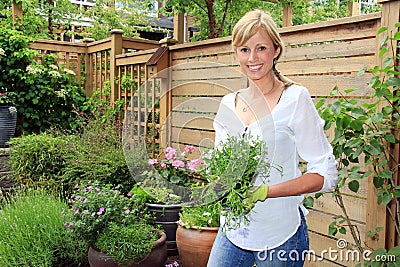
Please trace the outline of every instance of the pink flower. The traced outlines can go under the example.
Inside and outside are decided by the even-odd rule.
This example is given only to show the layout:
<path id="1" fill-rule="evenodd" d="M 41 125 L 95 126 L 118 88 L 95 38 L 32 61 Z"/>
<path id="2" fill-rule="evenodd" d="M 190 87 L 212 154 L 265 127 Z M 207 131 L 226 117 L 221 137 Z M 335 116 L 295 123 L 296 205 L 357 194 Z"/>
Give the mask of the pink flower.
<path id="1" fill-rule="evenodd" d="M 95 216 L 96 214 L 96 212 L 92 212 L 91 216 Z"/>
<path id="2" fill-rule="evenodd" d="M 174 160 L 176 161 L 172 162 L 172 166 L 176 168 L 183 168 L 185 167 L 185 163 L 183 161 L 179 160 Z"/>
<path id="3" fill-rule="evenodd" d="M 188 146 L 185 147 L 185 152 L 188 153 L 194 152 L 196 148 L 193 146 L 188 145 Z"/>
<path id="4" fill-rule="evenodd" d="M 160 165 L 162 168 L 166 169 L 167 165 L 165 163 L 161 163 Z"/>
<path id="5" fill-rule="evenodd" d="M 187 165 L 188 165 L 189 170 L 194 171 L 198 170 L 197 169 L 197 165 L 198 166 L 202 165 L 202 163 L 200 159 L 195 159 L 190 161 L 189 161 Z"/>
<path id="6" fill-rule="evenodd" d="M 129 191 L 127 194 L 127 197 L 131 197 L 132 195 L 131 191 L 130 193 Z"/>
<path id="7" fill-rule="evenodd" d="M 130 212 L 130 210 L 128 208 L 126 211 L 125 209 L 125 214 L 129 214 Z"/>
<path id="8" fill-rule="evenodd" d="M 171 147 L 167 147 L 165 150 L 166 154 L 165 157 L 167 160 L 171 160 L 175 158 L 176 156 L 176 151 L 175 149 Z"/>
<path id="9" fill-rule="evenodd" d="M 101 215 L 104 211 L 105 210 L 102 206 L 96 214 L 99 215 Z"/>
<path id="10" fill-rule="evenodd" d="M 156 159 L 149 159 L 148 162 L 149 165 L 153 165 L 158 163 L 158 160 Z"/>

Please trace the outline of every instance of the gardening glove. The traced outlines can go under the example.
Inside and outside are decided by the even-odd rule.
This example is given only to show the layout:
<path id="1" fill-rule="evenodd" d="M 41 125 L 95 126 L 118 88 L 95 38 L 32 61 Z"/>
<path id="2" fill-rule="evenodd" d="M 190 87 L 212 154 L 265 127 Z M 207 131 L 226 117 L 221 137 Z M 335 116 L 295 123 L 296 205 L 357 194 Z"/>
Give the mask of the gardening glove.
<path id="1" fill-rule="evenodd" d="M 258 187 L 250 188 L 248 192 L 245 200 L 246 202 L 254 205 L 256 202 L 261 201 L 265 201 L 267 197 L 269 188 L 268 184 L 264 184 Z"/>

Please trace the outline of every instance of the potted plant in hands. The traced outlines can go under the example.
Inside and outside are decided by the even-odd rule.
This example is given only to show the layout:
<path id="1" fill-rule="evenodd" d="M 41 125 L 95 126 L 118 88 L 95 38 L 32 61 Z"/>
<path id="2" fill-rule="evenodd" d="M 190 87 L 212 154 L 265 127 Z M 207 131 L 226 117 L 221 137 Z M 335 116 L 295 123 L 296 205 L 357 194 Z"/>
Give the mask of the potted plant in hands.
<path id="1" fill-rule="evenodd" d="M 109 185 L 102 185 L 97 181 L 90 181 L 75 185 L 74 192 L 70 199 L 71 210 L 63 211 L 64 216 L 70 219 L 64 224 L 68 229 L 79 238 L 87 242 L 88 246 L 88 257 L 89 263 L 92 267 L 103 266 L 146 266 L 163 267 L 167 258 L 166 235 L 154 227 L 151 223 L 153 215 L 148 211 L 145 203 L 137 199 L 129 193 L 124 196 L 117 188 L 113 188 Z"/>
<path id="2" fill-rule="evenodd" d="M 260 179 L 268 179 L 269 168 L 275 168 L 279 171 L 281 171 L 279 167 L 269 162 L 267 158 L 267 151 L 263 142 L 254 138 L 248 134 L 241 137 L 230 137 L 221 143 L 216 147 L 211 149 L 203 156 L 202 161 L 206 164 L 201 171 L 202 176 L 206 178 L 210 182 L 204 187 L 200 191 L 195 188 L 196 194 L 192 194 L 193 200 L 200 204 L 192 207 L 183 207 L 180 216 L 179 226 L 177 232 L 177 244 L 180 256 L 184 266 L 189 267 L 194 266 L 199 267 L 206 266 L 212 246 L 220 224 L 220 215 L 222 215 L 222 230 L 234 228 L 238 226 L 237 221 L 249 220 L 248 215 L 253 207 L 253 203 L 246 201 L 252 189 L 254 180 L 259 172 L 265 174 Z M 214 227 L 213 232 L 208 227 Z M 203 240 L 203 235 L 208 237 Z"/>
<path id="3" fill-rule="evenodd" d="M 1 88 L 0 93 L 0 148 L 6 147 L 6 142 L 10 141 L 10 138 L 14 136 L 15 132 L 17 117 L 17 110 L 15 106 L 15 92 L 10 92 L 3 88 Z"/>

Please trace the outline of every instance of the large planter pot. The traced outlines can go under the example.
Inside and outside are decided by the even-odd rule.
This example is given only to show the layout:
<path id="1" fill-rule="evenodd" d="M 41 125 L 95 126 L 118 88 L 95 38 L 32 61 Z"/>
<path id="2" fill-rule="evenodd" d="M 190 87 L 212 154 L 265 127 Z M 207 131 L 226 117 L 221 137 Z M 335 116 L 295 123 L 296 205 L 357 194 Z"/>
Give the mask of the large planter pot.
<path id="1" fill-rule="evenodd" d="M 165 267 L 165 263 L 167 259 L 166 233 L 160 233 L 160 238 L 154 242 L 154 246 L 150 254 L 144 259 L 138 263 L 133 263 L 128 267 Z M 121 267 L 115 262 L 114 262 L 110 256 L 90 246 L 88 253 L 88 260 L 91 267 Z"/>
<path id="2" fill-rule="evenodd" d="M 0 106 L 0 148 L 3 148 L 7 146 L 6 144 L 10 139 L 10 138 L 14 136 L 15 132 L 17 117 L 17 113 L 15 112 L 10 112 L 10 106 Z"/>
<path id="3" fill-rule="evenodd" d="M 184 267 L 206 267 L 214 241 L 218 232 L 219 227 L 204 227 L 200 228 L 200 230 L 196 227 L 187 228 L 179 224 L 176 234 L 176 240 L 180 259 Z"/>
<path id="4" fill-rule="evenodd" d="M 155 223 L 161 226 L 167 236 L 167 242 L 166 240 L 167 245 L 168 255 L 173 256 L 178 255 L 178 251 L 176 243 L 176 232 L 178 227 L 177 223 L 179 219 L 179 214 L 182 208 L 182 204 L 174 204 L 170 205 L 147 203 L 149 211 L 153 211 L 156 215 L 156 219 Z"/>

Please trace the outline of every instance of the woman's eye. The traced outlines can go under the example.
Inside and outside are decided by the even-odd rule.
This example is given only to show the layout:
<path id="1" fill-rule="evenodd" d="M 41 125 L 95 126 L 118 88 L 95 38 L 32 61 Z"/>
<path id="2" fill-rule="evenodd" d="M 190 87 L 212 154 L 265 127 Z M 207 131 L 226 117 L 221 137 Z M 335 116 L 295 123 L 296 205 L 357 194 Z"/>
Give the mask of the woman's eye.
<path id="1" fill-rule="evenodd" d="M 241 47 L 240 52 L 245 53 L 246 53 L 250 50 L 246 48 L 242 48 Z"/>
<path id="2" fill-rule="evenodd" d="M 267 49 L 265 46 L 261 46 L 257 49 L 260 51 L 263 51 Z"/>

